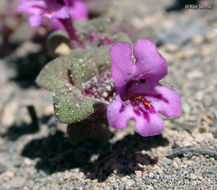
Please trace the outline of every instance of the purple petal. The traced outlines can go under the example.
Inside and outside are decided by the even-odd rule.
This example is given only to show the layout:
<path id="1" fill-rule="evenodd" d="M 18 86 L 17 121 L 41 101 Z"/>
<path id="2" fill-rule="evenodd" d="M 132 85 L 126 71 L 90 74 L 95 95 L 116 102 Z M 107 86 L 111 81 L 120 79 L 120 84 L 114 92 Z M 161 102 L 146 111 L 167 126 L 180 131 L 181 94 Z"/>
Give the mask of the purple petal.
<path id="1" fill-rule="evenodd" d="M 112 46 L 112 47 L 110 51 L 112 65 L 111 66 L 111 70 L 112 76 L 114 80 L 116 86 L 116 90 L 118 91 L 131 79 L 135 72 L 135 63 L 134 65 L 131 59 L 132 53 L 131 45 L 129 43 L 125 42 L 120 42 Z"/>
<path id="2" fill-rule="evenodd" d="M 42 21 L 42 17 L 39 15 L 34 15 L 30 17 L 29 20 L 30 25 L 34 27 L 38 27 L 41 23 Z"/>
<path id="3" fill-rule="evenodd" d="M 65 29 L 62 23 L 58 20 L 53 18 L 52 20 L 51 18 L 51 23 L 54 30 L 65 30 Z"/>
<path id="4" fill-rule="evenodd" d="M 162 130 L 164 123 L 163 124 L 163 119 L 161 118 L 156 114 L 149 114 L 145 117 L 141 114 L 136 114 L 136 113 L 130 101 L 127 101 L 123 102 L 120 97 L 121 96 L 117 95 L 112 103 L 109 104 L 107 111 L 107 116 L 109 124 L 113 127 L 117 129 L 119 129 L 126 128 L 129 121 L 130 120 L 134 120 L 135 122 L 135 126 L 139 134 L 143 136 L 152 136 L 160 134 Z"/>
<path id="5" fill-rule="evenodd" d="M 25 12 L 29 14 L 41 14 L 39 13 L 43 12 L 44 9 L 46 9 L 46 4 L 45 2 L 40 0 L 41 1 L 22 0 L 24 1 L 20 1 L 20 3 L 18 7 L 17 6 L 17 11 L 20 12 Z"/>
<path id="6" fill-rule="evenodd" d="M 157 93 L 155 91 L 155 86 L 158 86 L 159 84 L 158 82 L 146 81 L 145 82 L 145 83 L 134 82 L 130 83 L 130 81 L 126 86 L 124 90 L 124 92 L 125 93 L 121 94 L 121 98 L 124 100 L 130 99 L 131 97 L 144 96 L 148 94 L 153 94 Z"/>
<path id="7" fill-rule="evenodd" d="M 57 18 L 62 19 L 69 18 L 69 8 L 65 6 L 62 7 L 53 13 L 53 18 Z"/>
<path id="8" fill-rule="evenodd" d="M 76 20 L 83 20 L 87 19 L 88 15 L 88 11 L 87 7 L 85 3 L 79 0 L 75 0 L 73 3 L 73 5 L 74 6 L 70 7 L 70 13 L 73 19 Z"/>
<path id="9" fill-rule="evenodd" d="M 153 105 L 157 112 L 161 113 L 162 114 L 167 117 L 176 117 L 180 115 L 181 115 L 181 100 L 179 95 L 168 87 L 160 85 L 158 82 L 156 82 L 147 81 L 143 84 L 139 84 L 133 83 L 130 88 L 126 89 L 125 90 L 125 94 L 121 96 L 123 100 L 133 97 L 143 96 L 144 97 Z"/>
<path id="10" fill-rule="evenodd" d="M 164 124 L 163 119 L 156 114 L 149 114 L 149 120 L 143 119 L 142 117 L 138 117 L 138 115 L 135 119 L 135 126 L 137 130 L 140 135 L 145 137 L 150 136 L 152 136 L 159 135 L 162 131 Z"/>
<path id="11" fill-rule="evenodd" d="M 160 55 L 155 45 L 152 41 L 145 39 L 141 39 L 137 41 L 134 48 L 134 55 L 136 59 L 136 71 L 135 75 L 137 76 L 144 75 L 145 79 L 153 81 L 157 81 L 161 79 L 167 75 L 168 71 L 166 60 Z"/>
<path id="12" fill-rule="evenodd" d="M 125 103 L 125 102 L 122 101 L 119 95 L 117 95 L 114 100 L 114 101 L 110 103 L 107 109 L 107 118 L 110 125 L 115 128 L 118 129 L 126 128 L 128 123 L 132 116 L 132 109 L 131 111 L 130 107 L 126 106 L 124 110 L 123 107 Z"/>
<path id="13" fill-rule="evenodd" d="M 157 101 L 156 100 L 152 102 L 152 103 L 157 111 L 163 115 L 167 117 L 176 117 L 181 115 L 181 100 L 180 96 L 176 92 L 172 90 L 168 87 L 164 86 L 156 86 L 155 88 L 156 94 L 158 94 L 162 95 L 163 99 L 161 97 L 161 100 Z"/>

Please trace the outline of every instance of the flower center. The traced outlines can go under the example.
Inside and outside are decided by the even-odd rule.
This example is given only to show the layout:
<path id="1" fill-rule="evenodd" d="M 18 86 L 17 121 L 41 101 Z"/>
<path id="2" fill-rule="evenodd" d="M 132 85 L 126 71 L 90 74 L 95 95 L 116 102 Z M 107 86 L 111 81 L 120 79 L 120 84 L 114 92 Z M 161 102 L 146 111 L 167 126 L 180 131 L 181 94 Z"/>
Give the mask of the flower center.
<path id="1" fill-rule="evenodd" d="M 62 0 L 56 0 L 58 4 L 65 5 L 64 1 Z"/>
<path id="2" fill-rule="evenodd" d="M 149 113 L 155 113 L 155 111 L 153 107 L 144 97 L 140 96 L 136 97 L 134 97 L 130 99 L 130 101 L 133 107 L 134 111 L 137 115 L 144 115 L 142 116 L 148 120 L 149 120 Z"/>
<path id="3" fill-rule="evenodd" d="M 136 112 L 139 112 L 141 108 L 143 107 L 144 108 L 148 109 L 152 108 L 151 104 L 143 97 L 139 96 L 138 97 L 134 97 L 130 99 L 131 103 L 133 107 Z M 142 103 L 142 107 L 141 106 Z"/>

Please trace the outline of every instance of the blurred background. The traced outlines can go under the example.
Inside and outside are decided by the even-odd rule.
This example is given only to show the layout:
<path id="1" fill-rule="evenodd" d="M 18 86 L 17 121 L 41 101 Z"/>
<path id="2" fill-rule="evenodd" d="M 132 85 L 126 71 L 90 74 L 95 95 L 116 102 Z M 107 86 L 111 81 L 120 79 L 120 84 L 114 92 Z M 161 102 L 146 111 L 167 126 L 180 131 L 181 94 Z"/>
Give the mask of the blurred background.
<path id="1" fill-rule="evenodd" d="M 132 126 L 120 131 L 110 129 L 113 135 L 107 142 L 102 143 L 89 141 L 73 146 L 68 143 L 65 125 L 58 123 L 53 115 L 53 107 L 50 92 L 40 88 L 35 84 L 35 80 L 41 69 L 54 57 L 50 55 L 46 46 L 48 36 L 51 31 L 49 24 L 45 22 L 46 27 L 32 28 L 28 22 L 28 15 L 16 12 L 18 0 L 0 0 L 0 127 L 0 189 L 120 189 L 216 189 L 217 180 L 217 112 L 216 108 L 217 100 L 217 35 L 214 31 L 217 27 L 217 9 L 215 0 L 135 0 L 85 0 L 88 6 L 89 16 L 86 22 L 105 17 L 108 21 L 107 34 L 112 36 L 122 32 L 128 35 L 133 42 L 140 38 L 148 38 L 156 43 L 159 51 L 168 63 L 169 73 L 165 80 L 168 85 L 173 87 L 180 95 L 182 99 L 182 117 L 165 121 L 165 126 L 162 135 L 146 138 L 140 137 Z"/>

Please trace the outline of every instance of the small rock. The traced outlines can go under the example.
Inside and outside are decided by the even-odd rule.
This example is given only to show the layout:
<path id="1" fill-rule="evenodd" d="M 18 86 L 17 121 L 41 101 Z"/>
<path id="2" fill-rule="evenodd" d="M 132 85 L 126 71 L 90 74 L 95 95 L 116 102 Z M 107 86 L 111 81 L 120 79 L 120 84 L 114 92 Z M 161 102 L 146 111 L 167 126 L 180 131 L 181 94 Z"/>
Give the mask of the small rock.
<path id="1" fill-rule="evenodd" d="M 9 171 L 8 171 L 4 173 L 3 179 L 6 181 L 7 181 L 12 178 L 13 178 L 14 174 L 13 172 Z"/>
<path id="2" fill-rule="evenodd" d="M 169 53 L 173 53 L 178 51 L 179 47 L 177 45 L 171 44 L 165 44 L 165 50 Z"/>
<path id="3" fill-rule="evenodd" d="M 202 100 L 204 96 L 204 92 L 200 91 L 198 91 L 195 96 L 196 100 L 201 101 Z"/>
<path id="4" fill-rule="evenodd" d="M 162 163 L 163 162 L 167 165 L 171 164 L 172 162 L 172 160 L 167 158 L 163 158 L 165 159 L 162 159 Z"/>
<path id="5" fill-rule="evenodd" d="M 120 186 L 120 190 L 125 190 L 126 185 L 123 183 L 121 183 Z"/>
<path id="6" fill-rule="evenodd" d="M 24 161 L 25 165 L 29 166 L 33 163 L 32 162 L 29 158 L 25 158 Z"/>
<path id="7" fill-rule="evenodd" d="M 188 79 L 198 79 L 204 77 L 204 75 L 201 71 L 195 70 L 193 71 L 188 73 L 187 76 Z"/>
<path id="8" fill-rule="evenodd" d="M 126 183 L 128 186 L 131 186 L 135 184 L 135 181 L 130 179 L 131 180 L 127 180 Z"/>
<path id="9" fill-rule="evenodd" d="M 65 43 L 61 43 L 55 50 L 55 53 L 58 55 L 69 55 L 70 51 L 70 47 Z"/>
<path id="10" fill-rule="evenodd" d="M 10 102 L 7 106 L 6 104 L 6 107 L 3 113 L 2 118 L 2 124 L 6 126 L 9 126 L 13 124 L 15 120 L 15 114 L 18 108 L 18 103 L 14 101 Z"/>
<path id="11" fill-rule="evenodd" d="M 154 174 L 152 173 L 150 173 L 149 176 L 151 179 L 154 178 Z"/>
<path id="12" fill-rule="evenodd" d="M 136 176 L 138 177 L 142 177 L 142 173 L 143 175 L 142 171 L 138 170 L 139 171 L 135 171 Z"/>
<path id="13" fill-rule="evenodd" d="M 25 178 L 21 177 L 16 177 L 12 179 L 4 185 L 4 188 L 7 189 L 18 189 L 19 187 L 19 189 L 23 187 L 25 183 Z"/>
<path id="14" fill-rule="evenodd" d="M 43 110 L 43 114 L 47 116 L 49 116 L 53 114 L 54 112 L 53 105 L 47 105 Z"/>
<path id="15" fill-rule="evenodd" d="M 191 110 L 190 106 L 188 104 L 184 103 L 182 104 L 182 108 L 184 112 L 185 113 L 189 113 Z"/>
<path id="16" fill-rule="evenodd" d="M 180 168 L 179 167 L 178 163 L 174 160 L 173 163 L 173 167 L 176 169 Z"/>
<path id="17" fill-rule="evenodd" d="M 191 179 L 195 180 L 199 177 L 194 173 L 192 173 L 190 176 Z"/>
<path id="18" fill-rule="evenodd" d="M 147 177 L 143 177 L 144 182 L 146 185 L 150 185 L 152 181 L 151 179 Z"/>
<path id="19" fill-rule="evenodd" d="M 195 45 L 199 45 L 203 43 L 204 39 L 204 37 L 200 35 L 198 35 L 193 38 L 193 42 Z"/>
<path id="20" fill-rule="evenodd" d="M 214 139 L 213 134 L 211 133 L 203 133 L 199 134 L 199 132 L 195 137 L 195 141 L 198 142 L 205 142 L 203 141 L 208 142 L 215 140 Z"/>
<path id="21" fill-rule="evenodd" d="M 62 178 L 60 178 L 58 184 L 61 185 L 64 183 L 64 179 Z"/>
<path id="22" fill-rule="evenodd" d="M 73 175 L 69 172 L 68 172 L 64 174 L 64 179 L 67 180 L 71 178 L 72 176 Z"/>

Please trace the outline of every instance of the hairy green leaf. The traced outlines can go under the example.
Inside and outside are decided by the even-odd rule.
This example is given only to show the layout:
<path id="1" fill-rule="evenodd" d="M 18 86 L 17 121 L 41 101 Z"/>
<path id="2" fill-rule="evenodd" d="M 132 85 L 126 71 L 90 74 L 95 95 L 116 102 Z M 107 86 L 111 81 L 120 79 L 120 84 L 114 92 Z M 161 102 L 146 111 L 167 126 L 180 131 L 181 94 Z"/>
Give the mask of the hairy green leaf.
<path id="1" fill-rule="evenodd" d="M 93 99 L 89 97 L 85 96 L 83 96 L 79 90 L 73 87 L 69 87 L 65 86 L 66 87 L 58 88 L 53 95 L 54 109 L 57 117 L 60 122 L 65 123 L 73 123 L 81 121 L 85 119 L 95 112 L 94 111 L 104 105 L 105 104 L 101 101 L 97 99 Z"/>

